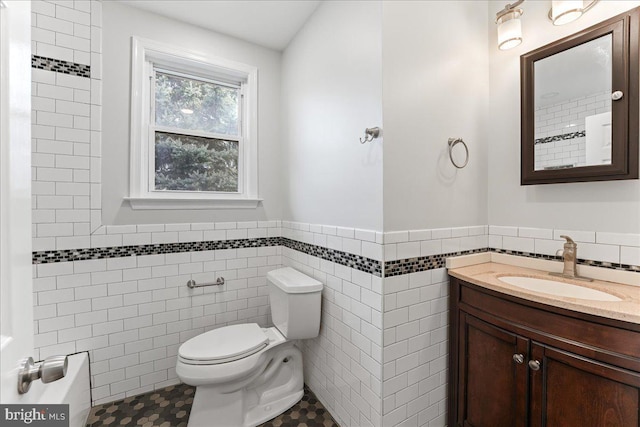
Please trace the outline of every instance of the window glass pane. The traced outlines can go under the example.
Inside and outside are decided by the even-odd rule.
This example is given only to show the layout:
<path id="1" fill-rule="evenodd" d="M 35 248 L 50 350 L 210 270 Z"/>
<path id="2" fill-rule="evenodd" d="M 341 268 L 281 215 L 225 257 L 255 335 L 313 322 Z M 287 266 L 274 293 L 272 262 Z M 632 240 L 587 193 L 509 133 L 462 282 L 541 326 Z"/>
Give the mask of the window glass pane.
<path id="1" fill-rule="evenodd" d="M 155 88 L 155 119 L 157 125 L 183 129 L 203 131 L 228 135 L 239 135 L 238 118 L 239 89 L 156 71 Z"/>
<path id="2" fill-rule="evenodd" d="M 155 132 L 155 188 L 150 190 L 199 191 L 238 192 L 238 142 L 217 139 L 197 137 L 159 132 Z"/>

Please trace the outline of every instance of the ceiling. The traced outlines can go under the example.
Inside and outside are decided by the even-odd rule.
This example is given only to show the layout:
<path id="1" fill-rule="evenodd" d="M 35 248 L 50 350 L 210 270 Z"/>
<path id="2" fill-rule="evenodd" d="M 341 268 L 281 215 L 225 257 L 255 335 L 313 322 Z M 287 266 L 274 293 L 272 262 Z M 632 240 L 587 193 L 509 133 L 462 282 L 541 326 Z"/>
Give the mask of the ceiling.
<path id="1" fill-rule="evenodd" d="M 214 31 L 232 36 L 262 46 L 277 50 L 283 50 L 319 5 L 321 0 L 292 1 L 288 0 L 167 0 L 160 1 L 138 0 L 119 0 L 122 3 Z"/>

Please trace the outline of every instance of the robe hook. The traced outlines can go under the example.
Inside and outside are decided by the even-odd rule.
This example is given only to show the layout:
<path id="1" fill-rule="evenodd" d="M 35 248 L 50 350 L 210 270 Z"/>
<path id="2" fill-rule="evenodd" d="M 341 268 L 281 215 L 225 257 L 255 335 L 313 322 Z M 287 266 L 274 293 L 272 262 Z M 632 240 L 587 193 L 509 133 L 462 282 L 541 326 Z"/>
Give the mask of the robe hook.
<path id="1" fill-rule="evenodd" d="M 380 136 L 381 129 L 378 127 L 375 127 L 371 128 L 366 128 L 365 131 L 365 136 L 364 140 L 361 138 L 359 139 L 361 144 L 372 141 Z"/>

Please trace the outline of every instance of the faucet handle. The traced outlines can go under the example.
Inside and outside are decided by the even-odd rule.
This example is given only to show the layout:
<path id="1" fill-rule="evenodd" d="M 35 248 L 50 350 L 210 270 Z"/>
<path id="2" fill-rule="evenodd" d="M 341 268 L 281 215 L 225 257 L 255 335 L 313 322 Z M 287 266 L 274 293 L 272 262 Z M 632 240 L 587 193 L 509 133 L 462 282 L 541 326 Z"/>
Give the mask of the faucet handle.
<path id="1" fill-rule="evenodd" d="M 565 235 L 560 235 L 560 237 L 566 240 L 566 244 L 567 243 L 575 245 L 576 244 L 574 240 L 570 237 Z"/>

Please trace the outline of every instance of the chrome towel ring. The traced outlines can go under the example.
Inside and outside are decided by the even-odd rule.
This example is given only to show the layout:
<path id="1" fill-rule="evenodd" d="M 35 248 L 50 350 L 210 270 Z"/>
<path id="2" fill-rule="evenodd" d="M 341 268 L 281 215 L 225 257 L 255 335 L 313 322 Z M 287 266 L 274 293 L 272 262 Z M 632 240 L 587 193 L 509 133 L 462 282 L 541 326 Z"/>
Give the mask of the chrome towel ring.
<path id="1" fill-rule="evenodd" d="M 469 152 L 468 148 L 466 144 L 462 138 L 448 138 L 448 150 L 450 159 L 452 163 L 456 168 L 461 169 L 465 167 L 468 163 L 469 159 Z M 453 148 L 461 142 L 465 150 L 465 159 L 462 165 L 457 164 L 454 159 L 452 153 Z"/>

